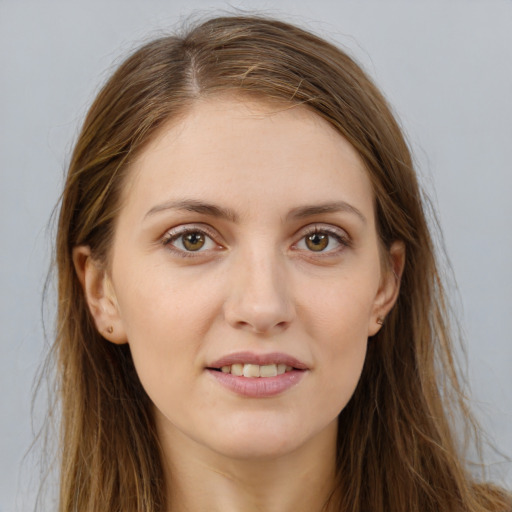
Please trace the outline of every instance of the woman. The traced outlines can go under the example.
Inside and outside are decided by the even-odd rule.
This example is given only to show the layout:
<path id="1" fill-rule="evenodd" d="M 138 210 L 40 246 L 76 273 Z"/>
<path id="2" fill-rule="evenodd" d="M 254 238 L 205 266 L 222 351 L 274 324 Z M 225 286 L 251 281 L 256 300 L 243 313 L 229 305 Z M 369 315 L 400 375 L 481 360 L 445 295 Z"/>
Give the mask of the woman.
<path id="1" fill-rule="evenodd" d="M 230 17 L 208 20 L 182 36 L 157 39 L 136 52 L 114 73 L 91 107 L 75 147 L 62 200 L 57 241 L 59 288 L 59 323 L 55 347 L 63 421 L 60 510 L 105 511 L 255 510 L 354 511 L 502 511 L 510 509 L 510 496 L 492 486 L 474 481 L 468 472 L 453 421 L 458 412 L 471 428 L 471 421 L 455 374 L 445 299 L 409 150 L 385 100 L 361 69 L 345 54 L 317 37 L 289 24 L 255 17 Z"/>

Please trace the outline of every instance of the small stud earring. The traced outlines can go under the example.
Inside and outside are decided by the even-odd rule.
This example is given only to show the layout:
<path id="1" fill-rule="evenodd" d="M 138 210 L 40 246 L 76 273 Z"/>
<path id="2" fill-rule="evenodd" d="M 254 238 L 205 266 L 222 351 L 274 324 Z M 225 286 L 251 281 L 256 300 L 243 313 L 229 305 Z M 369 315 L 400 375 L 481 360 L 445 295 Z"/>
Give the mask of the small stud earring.
<path id="1" fill-rule="evenodd" d="M 379 325 L 383 325 L 384 321 L 385 320 L 381 317 L 378 317 L 376 321 L 377 324 Z"/>
<path id="2" fill-rule="evenodd" d="M 106 330 L 108 334 L 112 334 L 114 329 L 113 330 L 113 326 L 108 326 Z"/>

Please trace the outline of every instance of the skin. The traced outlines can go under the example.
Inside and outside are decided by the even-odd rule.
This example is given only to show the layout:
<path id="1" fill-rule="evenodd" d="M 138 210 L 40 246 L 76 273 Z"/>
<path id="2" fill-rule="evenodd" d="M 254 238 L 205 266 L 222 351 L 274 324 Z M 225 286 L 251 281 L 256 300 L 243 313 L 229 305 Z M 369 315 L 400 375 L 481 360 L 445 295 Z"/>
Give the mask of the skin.
<path id="1" fill-rule="evenodd" d="M 334 479 L 337 417 L 351 397 L 361 374 L 368 340 L 380 327 L 377 319 L 385 317 L 396 300 L 404 257 L 402 244 L 396 243 L 384 254 L 375 229 L 372 188 L 363 163 L 351 145 L 325 121 L 302 106 L 290 108 L 226 97 L 198 101 L 184 119 L 168 124 L 137 158 L 125 189 L 108 266 L 95 262 L 88 247 L 76 247 L 73 258 L 98 330 L 112 343 L 129 343 L 139 377 L 153 404 L 165 461 L 172 510 L 249 511 L 320 511 Z M 213 361 L 240 350 L 260 354 L 279 352 L 291 355 L 308 366 L 297 385 L 276 396 L 263 398 L 243 397 L 220 385 L 206 368 Z M 205 233 L 205 244 L 197 251 L 187 251 L 180 234 L 184 228 Z M 186 200 L 218 206 L 229 214 L 220 218 L 213 210 L 194 211 L 174 206 Z M 316 231 L 329 242 L 322 251 L 312 250 L 306 239 Z M 309 211 L 304 208 L 342 202 L 335 211 Z"/>

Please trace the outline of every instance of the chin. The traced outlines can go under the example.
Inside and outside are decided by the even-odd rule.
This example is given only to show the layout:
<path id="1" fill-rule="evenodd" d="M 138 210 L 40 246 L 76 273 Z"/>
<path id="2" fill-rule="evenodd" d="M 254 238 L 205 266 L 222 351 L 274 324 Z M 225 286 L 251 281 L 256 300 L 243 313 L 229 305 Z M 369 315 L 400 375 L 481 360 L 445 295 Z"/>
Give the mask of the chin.
<path id="1" fill-rule="evenodd" d="M 305 428 L 304 420 L 291 424 L 285 421 L 274 421 L 264 418 L 257 418 L 253 416 L 246 421 L 239 421 L 228 426 L 218 426 L 217 433 L 222 431 L 223 435 L 216 435 L 210 446 L 216 452 L 230 458 L 239 460 L 244 459 L 276 459 L 291 454 L 307 444 L 309 440 L 315 437 L 318 433 Z"/>
<path id="2" fill-rule="evenodd" d="M 244 438 L 232 438 L 223 443 L 217 442 L 213 448 L 217 453 L 234 460 L 260 460 L 262 461 L 270 459 L 274 460 L 290 454 L 297 450 L 301 444 L 300 442 L 294 442 L 288 438 L 280 438 L 274 435 L 261 435 L 255 436 L 249 435 Z"/>

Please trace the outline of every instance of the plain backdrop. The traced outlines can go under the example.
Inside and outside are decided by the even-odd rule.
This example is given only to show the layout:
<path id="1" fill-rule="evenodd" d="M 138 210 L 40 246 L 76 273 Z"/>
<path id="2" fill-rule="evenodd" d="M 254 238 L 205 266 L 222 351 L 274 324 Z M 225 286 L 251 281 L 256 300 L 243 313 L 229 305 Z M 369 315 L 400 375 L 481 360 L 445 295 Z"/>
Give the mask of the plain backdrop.
<path id="1" fill-rule="evenodd" d="M 450 292 L 464 329 L 471 394 L 476 414 L 500 450 L 512 456 L 512 199 L 512 0 L 456 0 L 392 1 L 300 0 L 231 2 L 190 0 L 50 1 L 0 0 L 0 228 L 1 250 L 0 285 L 0 512 L 31 510 L 39 476 L 34 451 L 21 463 L 32 439 L 31 412 L 32 383 L 46 348 L 41 315 L 42 290 L 50 258 L 51 232 L 47 228 L 77 130 L 96 91 L 119 60 L 140 43 L 175 26 L 197 8 L 205 15 L 238 9 L 262 11 L 305 26 L 346 48 L 371 74 L 395 108 L 410 141 L 423 184 L 438 210 L 447 250 L 459 287 L 450 286 Z M 496 453 L 487 453 L 492 476 L 512 488 L 512 470 Z M 46 316 L 51 320 L 54 307 L 49 299 Z M 45 410 L 42 397 L 35 410 Z"/>

